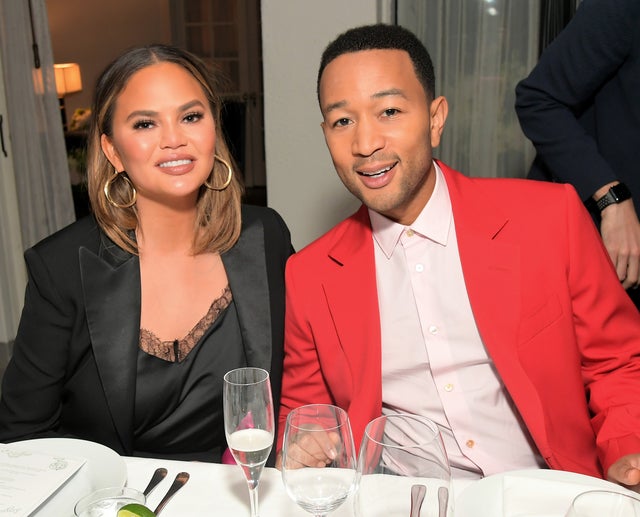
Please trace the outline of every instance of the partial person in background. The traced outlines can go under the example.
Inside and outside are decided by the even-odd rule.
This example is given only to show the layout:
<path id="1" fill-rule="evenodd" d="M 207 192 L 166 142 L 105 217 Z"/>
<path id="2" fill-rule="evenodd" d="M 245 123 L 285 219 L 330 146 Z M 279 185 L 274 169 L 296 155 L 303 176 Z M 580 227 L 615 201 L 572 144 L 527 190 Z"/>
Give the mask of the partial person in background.
<path id="1" fill-rule="evenodd" d="M 543 53 L 530 75 L 516 86 L 516 110 L 524 133 L 534 144 L 538 153 L 528 178 L 570 183 L 574 186 L 591 211 L 620 280 L 636 305 L 640 307 L 640 227 L 640 107 L 640 5 L 637 0 L 583 0 L 572 20 Z"/>
<path id="2" fill-rule="evenodd" d="M 71 225 L 25 251 L 29 276 L 25 304 L 10 363 L 4 376 L 0 404 L 0 442 L 47 436 L 68 436 L 100 442 L 122 454 L 219 462 L 226 447 L 222 401 L 223 374 L 236 367 L 255 366 L 270 371 L 275 402 L 279 400 L 282 362 L 285 263 L 292 251 L 289 232 L 281 217 L 271 209 L 241 205 L 242 188 L 220 126 L 219 79 L 197 57 L 174 47 L 154 45 L 132 49 L 117 58 L 100 76 L 95 93 L 89 138 L 88 185 L 93 214 Z"/>
<path id="3" fill-rule="evenodd" d="M 595 227 L 572 186 L 517 179 L 469 178 L 432 157 L 439 143 L 448 111 L 446 98 L 435 95 L 433 66 L 427 50 L 411 32 L 399 26 L 375 25 L 352 29 L 339 36 L 324 50 L 318 76 L 318 92 L 324 136 L 336 169 L 346 188 L 364 204 L 357 212 L 288 260 L 286 271 L 285 351 L 279 432 L 290 410 L 308 403 L 332 403 L 347 410 L 358 446 L 368 422 L 382 414 L 409 413 L 427 416 L 439 425 L 455 478 L 477 478 L 509 470 L 548 467 L 602 477 L 640 487 L 640 315 L 622 288 Z M 300 463 L 316 465 L 332 455 L 331 448 L 298 451 Z"/>

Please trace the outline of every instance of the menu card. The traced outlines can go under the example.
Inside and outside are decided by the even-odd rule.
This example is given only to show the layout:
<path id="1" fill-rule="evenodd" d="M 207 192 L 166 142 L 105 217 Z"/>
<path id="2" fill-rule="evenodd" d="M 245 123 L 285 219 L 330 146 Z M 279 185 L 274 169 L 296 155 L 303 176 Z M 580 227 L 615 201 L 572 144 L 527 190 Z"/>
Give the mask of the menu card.
<path id="1" fill-rule="evenodd" d="M 0 444 L 0 515 L 5 515 L 13 517 L 26 517 L 39 507 L 43 502 L 55 492 L 85 463 L 87 459 L 62 457 L 51 454 L 20 449 L 16 445 L 10 446 Z"/>

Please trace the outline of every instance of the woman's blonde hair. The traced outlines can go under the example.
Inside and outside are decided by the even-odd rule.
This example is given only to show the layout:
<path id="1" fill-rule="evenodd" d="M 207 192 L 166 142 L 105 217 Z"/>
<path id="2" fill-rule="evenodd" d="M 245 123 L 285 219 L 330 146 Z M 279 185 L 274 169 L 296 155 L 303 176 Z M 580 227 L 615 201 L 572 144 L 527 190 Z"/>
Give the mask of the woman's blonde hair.
<path id="1" fill-rule="evenodd" d="M 237 168 L 224 137 L 221 124 L 221 101 L 218 92 L 222 84 L 222 78 L 191 53 L 172 46 L 156 44 L 128 50 L 109 65 L 98 79 L 93 102 L 88 144 L 88 192 L 94 216 L 102 229 L 112 241 L 125 250 L 137 255 L 138 249 L 133 232 L 138 225 L 138 215 L 135 204 L 130 207 L 118 208 L 107 199 L 104 191 L 107 181 L 112 179 L 109 189 L 110 198 L 117 205 L 124 206 L 132 200 L 133 193 L 130 182 L 121 177 L 113 178 L 115 171 L 102 150 L 101 135 L 113 136 L 113 119 L 116 101 L 133 74 L 151 65 L 163 62 L 175 63 L 190 73 L 200 84 L 208 100 L 215 121 L 216 139 L 216 154 L 231 165 L 235 173 L 228 187 L 219 191 L 202 186 L 198 196 L 196 226 L 194 230 L 193 253 L 214 252 L 223 252 L 231 248 L 239 237 L 241 226 L 241 201 L 243 187 L 237 173 Z M 222 185 L 228 176 L 228 171 L 225 165 L 216 159 L 208 183 L 213 186 Z"/>

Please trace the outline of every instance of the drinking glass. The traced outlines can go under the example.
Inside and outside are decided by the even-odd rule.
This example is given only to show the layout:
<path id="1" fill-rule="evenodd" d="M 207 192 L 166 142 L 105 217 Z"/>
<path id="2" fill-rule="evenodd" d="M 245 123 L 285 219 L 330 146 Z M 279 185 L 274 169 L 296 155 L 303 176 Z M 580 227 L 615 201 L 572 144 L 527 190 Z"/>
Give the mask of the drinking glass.
<path id="1" fill-rule="evenodd" d="M 356 515 L 366 517 L 387 517 L 391 515 L 409 515 L 413 517 L 441 517 L 453 515 L 453 495 L 451 491 L 451 476 L 449 463 L 438 427 L 434 422 L 425 417 L 407 414 L 391 414 L 373 419 L 365 429 L 358 460 L 358 488 L 355 499 Z"/>
<path id="2" fill-rule="evenodd" d="M 110 487 L 97 490 L 87 495 L 79 500 L 74 507 L 74 515 L 78 517 L 115 517 L 119 509 L 128 504 L 136 503 L 141 504 L 146 504 L 146 498 L 143 493 L 133 488 L 125 487 Z"/>
<path id="3" fill-rule="evenodd" d="M 576 496 L 572 502 L 570 507 L 566 514 L 567 517 L 640 517 L 640 499 L 631 495 L 605 490 L 595 490 L 582 493 Z"/>
<path id="4" fill-rule="evenodd" d="M 317 517 L 324 517 L 339 507 L 347 498 L 355 487 L 356 454 L 349 420 L 346 412 L 339 407 L 323 404 L 313 404 L 297 408 L 290 412 L 286 422 L 282 453 L 282 478 L 288 494 L 301 508 Z M 303 464 L 299 461 L 301 450 L 313 454 L 323 460 L 315 460 L 312 465 Z M 333 457 L 324 455 L 329 444 L 333 450 Z"/>
<path id="5" fill-rule="evenodd" d="M 273 445 L 274 433 L 274 413 L 270 381 L 268 372 L 260 368 L 246 367 L 232 370 L 225 374 L 223 399 L 225 432 L 229 449 L 246 478 L 250 495 L 251 517 L 259 517 L 258 486 L 260 477 Z"/>

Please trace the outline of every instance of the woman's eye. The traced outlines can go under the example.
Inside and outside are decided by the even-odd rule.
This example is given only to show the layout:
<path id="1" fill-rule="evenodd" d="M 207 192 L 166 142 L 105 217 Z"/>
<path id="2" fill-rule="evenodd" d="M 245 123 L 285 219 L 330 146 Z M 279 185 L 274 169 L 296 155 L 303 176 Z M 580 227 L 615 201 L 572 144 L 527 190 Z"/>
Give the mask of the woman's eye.
<path id="1" fill-rule="evenodd" d="M 184 120 L 188 122 L 196 122 L 202 119 L 204 115 L 202 113 L 198 112 L 193 112 L 195 113 L 190 113 L 185 116 Z"/>
<path id="2" fill-rule="evenodd" d="M 151 128 L 154 124 L 152 121 L 148 120 L 141 120 L 134 123 L 134 129 L 147 129 Z"/>

